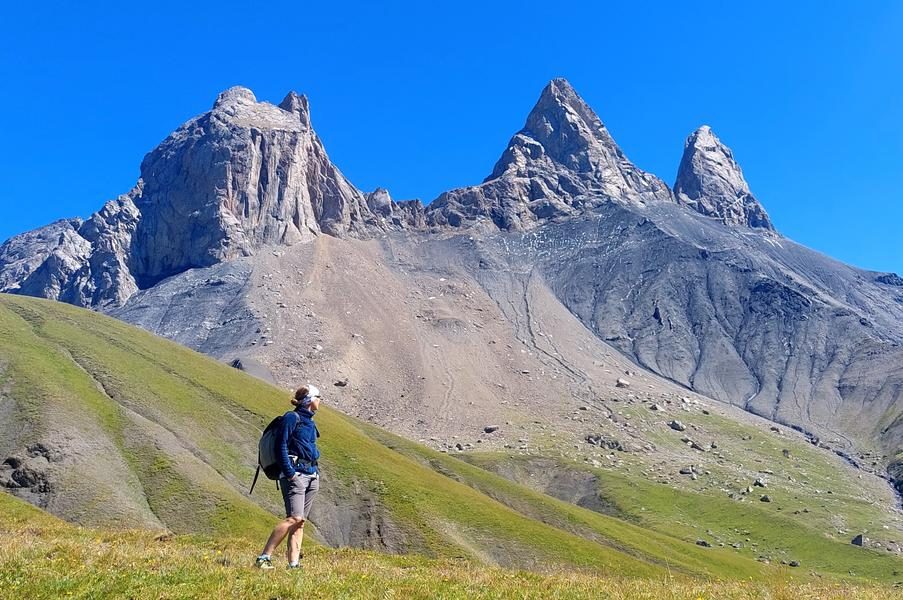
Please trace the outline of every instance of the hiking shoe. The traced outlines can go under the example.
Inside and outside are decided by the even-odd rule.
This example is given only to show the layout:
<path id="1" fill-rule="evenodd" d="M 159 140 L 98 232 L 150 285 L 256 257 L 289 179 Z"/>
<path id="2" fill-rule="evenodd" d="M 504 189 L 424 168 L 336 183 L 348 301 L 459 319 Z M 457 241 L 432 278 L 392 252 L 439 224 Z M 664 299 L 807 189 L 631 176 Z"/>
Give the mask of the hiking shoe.
<path id="1" fill-rule="evenodd" d="M 301 570 L 302 566 L 300 563 L 288 564 L 287 568 L 290 570 Z"/>
<path id="2" fill-rule="evenodd" d="M 275 568 L 272 563 L 271 559 L 269 557 L 265 557 L 261 556 L 256 559 L 256 567 L 263 570 L 271 570 Z"/>

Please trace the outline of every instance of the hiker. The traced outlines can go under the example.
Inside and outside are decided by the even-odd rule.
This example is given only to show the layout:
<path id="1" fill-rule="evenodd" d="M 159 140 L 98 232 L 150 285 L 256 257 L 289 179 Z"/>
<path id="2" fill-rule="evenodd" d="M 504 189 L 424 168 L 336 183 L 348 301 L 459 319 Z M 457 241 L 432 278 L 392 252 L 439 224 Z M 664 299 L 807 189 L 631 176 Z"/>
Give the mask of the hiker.
<path id="1" fill-rule="evenodd" d="M 281 471 L 278 481 L 284 501 L 286 518 L 275 526 L 262 552 L 255 561 L 258 568 L 273 569 L 271 555 L 283 540 L 288 536 L 286 552 L 290 569 L 299 568 L 304 525 L 310 511 L 313 499 L 319 489 L 318 450 L 316 440 L 319 434 L 313 418 L 320 405 L 321 399 L 320 391 L 311 385 L 297 388 L 291 402 L 296 408 L 283 416 L 276 437 L 276 451 Z"/>

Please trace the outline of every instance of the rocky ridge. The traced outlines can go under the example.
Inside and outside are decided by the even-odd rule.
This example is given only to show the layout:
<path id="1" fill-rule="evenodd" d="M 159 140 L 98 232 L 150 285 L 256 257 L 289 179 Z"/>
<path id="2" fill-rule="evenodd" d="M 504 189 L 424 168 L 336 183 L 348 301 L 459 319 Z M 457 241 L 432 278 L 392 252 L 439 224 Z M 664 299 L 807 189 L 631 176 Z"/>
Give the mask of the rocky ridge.
<path id="1" fill-rule="evenodd" d="M 446 192 L 425 208 L 419 201 L 395 202 L 384 188 L 365 194 L 353 187 L 329 160 L 311 125 L 307 98 L 291 93 L 278 106 L 258 101 L 248 89 L 234 88 L 221 94 L 211 110 L 181 126 L 143 161 L 139 186 L 86 221 L 62 221 L 11 239 L 0 248 L 0 291 L 31 294 L 98 308 L 221 358 L 252 347 L 264 357 L 277 340 L 261 337 L 282 312 L 292 317 L 284 335 L 294 338 L 299 307 L 287 301 L 292 287 L 318 285 L 306 265 L 283 274 L 267 309 L 249 310 L 253 289 L 275 285 L 257 272 L 256 264 L 285 263 L 283 248 L 307 242 L 366 240 L 374 269 L 382 268 L 378 286 L 413 269 L 433 272 L 440 264 L 484 290 L 522 338 L 534 327 L 524 289 L 541 288 L 545 303 L 556 303 L 602 342 L 643 367 L 678 384 L 805 431 L 845 451 L 860 446 L 875 466 L 888 462 L 903 443 L 901 354 L 903 305 L 899 276 L 858 270 L 801 247 L 778 235 L 748 186 L 730 150 L 705 126 L 689 137 L 674 190 L 629 162 L 594 112 L 563 79 L 551 81 L 483 184 Z M 360 364 L 382 364 L 382 376 L 391 369 L 399 347 L 361 345 Z M 433 309 L 434 294 L 419 317 L 453 329 L 461 322 L 459 305 Z M 392 323 L 404 292 L 391 299 L 383 293 L 371 309 Z M 507 363 L 486 361 L 465 365 L 487 382 Z M 559 360 L 564 347 L 550 347 L 549 360 Z M 342 304 L 331 297 L 325 313 Z M 571 350 L 583 352 L 588 346 L 584 340 Z M 359 316 L 350 304 L 342 314 Z M 331 282 L 347 291 L 349 283 Z"/>

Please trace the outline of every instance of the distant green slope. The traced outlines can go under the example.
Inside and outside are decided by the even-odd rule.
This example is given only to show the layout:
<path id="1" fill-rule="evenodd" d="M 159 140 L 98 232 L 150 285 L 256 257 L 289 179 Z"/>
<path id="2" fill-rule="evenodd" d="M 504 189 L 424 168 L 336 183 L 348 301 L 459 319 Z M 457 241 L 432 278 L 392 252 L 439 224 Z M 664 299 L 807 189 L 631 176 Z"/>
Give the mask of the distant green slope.
<path id="1" fill-rule="evenodd" d="M 252 498 L 245 492 L 252 476 L 258 433 L 271 417 L 288 409 L 287 393 L 187 349 L 107 317 L 59 303 L 0 294 L 0 417 L 0 463 L 7 457 L 19 458 L 47 481 L 43 491 L 13 490 L 67 519 L 94 526 L 126 528 L 166 528 L 179 533 L 223 534 L 262 539 L 280 509 L 278 494 L 266 480 Z M 725 548 L 700 548 L 678 531 L 658 531 L 554 500 L 458 460 L 402 440 L 325 408 L 317 417 L 322 434 L 325 493 L 313 521 L 325 531 L 367 514 L 374 546 L 438 557 L 463 557 L 482 562 L 544 570 L 564 566 L 591 568 L 601 573 L 655 577 L 671 572 L 720 577 L 781 576 L 788 574 Z M 866 574 L 888 580 L 900 562 L 875 554 L 876 566 Z M 847 574 L 846 566 L 825 562 L 823 571 Z"/>

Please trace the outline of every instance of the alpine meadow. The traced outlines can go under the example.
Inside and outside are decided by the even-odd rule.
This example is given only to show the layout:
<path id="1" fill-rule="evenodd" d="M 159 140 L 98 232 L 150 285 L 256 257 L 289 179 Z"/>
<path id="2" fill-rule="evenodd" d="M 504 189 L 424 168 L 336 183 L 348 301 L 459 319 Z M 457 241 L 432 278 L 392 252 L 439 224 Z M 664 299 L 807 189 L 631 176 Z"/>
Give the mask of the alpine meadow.
<path id="1" fill-rule="evenodd" d="M 17 208 L 9 236 L 0 246 L 0 598 L 310 598 L 891 599 L 903 595 L 903 279 L 887 260 L 880 271 L 851 265 L 812 248 L 794 219 L 807 210 L 813 232 L 819 222 L 789 172 L 817 197 L 819 219 L 833 216 L 839 200 L 871 215 L 873 239 L 841 229 L 834 247 L 874 248 L 899 213 L 887 186 L 901 112 L 885 107 L 895 85 L 886 31 L 903 16 L 888 7 L 811 7 L 802 22 L 798 7 L 714 7 L 701 0 L 679 9 L 594 6 L 556 16 L 525 6 L 500 18 L 499 6 L 418 9 L 309 7 L 300 28 L 297 7 L 282 7 L 282 19 L 235 6 L 132 8 L 44 8 L 40 27 L 20 8 L 14 52 L 0 59 L 18 93 L 0 101 L 13 153 L 0 159 L 0 179 Z M 637 143 L 668 118 L 680 125 L 667 150 L 635 156 Z M 103 144 L 121 143 L 125 154 L 139 138 L 146 155 L 126 181 Z M 309 75 L 311 96 L 290 90 L 289 62 Z M 389 192 L 453 179 L 422 200 Z M 225 33 L 259 38 L 242 53 L 225 51 Z M 482 159 L 492 152 L 477 181 L 458 174 L 464 160 Z M 86 191 L 120 182 L 77 217 Z M 623 148 L 600 116 L 604 88 Z M 670 164 L 668 182 L 629 159 L 624 147 L 641 163 Z M 834 189 L 800 147 L 834 169 Z M 849 157 L 854 146 L 869 147 L 872 169 Z M 59 80 L 48 112 L 44 73 Z M 771 40 L 754 52 L 731 47 L 755 38 Z M 450 83 L 470 73 L 475 83 L 463 91 Z M 792 119 L 807 123 L 812 136 L 801 140 Z M 401 142 L 376 134 L 395 127 Z M 72 156 L 70 136 L 85 140 Z"/>

